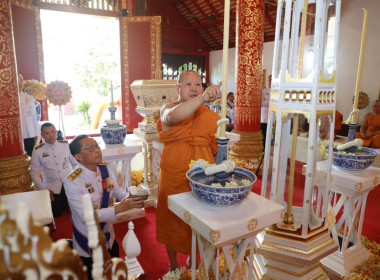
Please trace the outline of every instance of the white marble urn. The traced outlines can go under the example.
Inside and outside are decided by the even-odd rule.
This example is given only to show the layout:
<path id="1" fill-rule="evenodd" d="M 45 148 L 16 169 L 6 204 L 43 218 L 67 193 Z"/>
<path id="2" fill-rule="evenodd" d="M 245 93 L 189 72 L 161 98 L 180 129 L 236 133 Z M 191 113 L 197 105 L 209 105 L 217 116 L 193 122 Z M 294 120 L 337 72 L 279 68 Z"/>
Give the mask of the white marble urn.
<path id="1" fill-rule="evenodd" d="M 159 118 L 159 113 L 160 109 L 163 105 L 167 103 L 176 101 L 178 97 L 176 90 L 177 80 L 135 80 L 131 85 L 131 90 L 137 104 L 136 112 L 140 114 L 144 119 L 143 121 L 138 124 L 140 130 L 144 132 L 157 132 L 156 125 Z"/>

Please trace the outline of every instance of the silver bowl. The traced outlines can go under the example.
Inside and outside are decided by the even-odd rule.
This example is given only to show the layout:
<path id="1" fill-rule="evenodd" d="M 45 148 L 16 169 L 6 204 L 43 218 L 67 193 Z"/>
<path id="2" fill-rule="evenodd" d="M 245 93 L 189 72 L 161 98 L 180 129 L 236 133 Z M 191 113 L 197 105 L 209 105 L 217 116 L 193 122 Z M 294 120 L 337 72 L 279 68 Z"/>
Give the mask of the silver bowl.
<path id="1" fill-rule="evenodd" d="M 333 165 L 343 170 L 348 171 L 359 171 L 368 168 L 373 162 L 375 158 L 378 154 L 378 151 L 372 148 L 362 147 L 361 150 L 358 150 L 354 153 L 336 152 L 335 150 L 333 153 Z M 327 154 L 329 152 L 326 147 Z"/>
<path id="2" fill-rule="evenodd" d="M 197 199 L 209 205 L 216 206 L 226 206 L 235 205 L 241 203 L 248 195 L 250 193 L 254 183 L 257 179 L 256 175 L 250 171 L 236 166 L 234 172 L 228 174 L 223 183 L 214 175 L 206 176 L 201 168 L 197 167 L 188 171 L 186 175 L 190 183 L 192 192 Z M 211 183 L 220 183 L 222 184 L 228 181 L 234 180 L 239 181 L 243 179 L 249 180 L 252 182 L 247 185 L 235 187 L 211 187 Z"/>

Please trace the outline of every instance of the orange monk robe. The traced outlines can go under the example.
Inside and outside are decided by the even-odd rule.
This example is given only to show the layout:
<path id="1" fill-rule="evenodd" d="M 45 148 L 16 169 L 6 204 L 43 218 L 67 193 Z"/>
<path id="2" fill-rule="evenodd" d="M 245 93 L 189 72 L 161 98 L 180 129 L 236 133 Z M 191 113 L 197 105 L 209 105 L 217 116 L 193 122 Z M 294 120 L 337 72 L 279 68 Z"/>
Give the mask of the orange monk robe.
<path id="1" fill-rule="evenodd" d="M 168 208 L 168 202 L 167 197 L 171 195 L 186 192 L 191 190 L 186 174 L 189 169 L 189 165 L 192 160 L 204 159 L 210 163 L 214 163 L 214 156 L 217 151 L 217 145 L 215 137 L 217 130 L 217 122 L 220 116 L 203 106 L 201 106 L 195 113 L 195 114 L 186 120 L 173 126 L 167 131 L 162 131 L 162 127 L 161 122 L 158 123 L 159 139 L 164 145 L 161 157 L 160 171 L 158 193 L 158 201 L 156 215 L 156 227 L 157 241 L 166 244 L 179 253 L 191 255 L 191 228 L 172 212 Z"/>
<path id="2" fill-rule="evenodd" d="M 366 133 L 372 133 L 376 132 L 380 130 L 380 115 L 372 114 L 367 116 L 367 128 L 365 132 Z M 373 148 L 380 148 L 380 135 L 375 135 L 365 140 L 363 138 L 363 146 Z M 357 138 L 361 138 L 361 137 L 360 133 L 357 133 L 356 136 Z"/>

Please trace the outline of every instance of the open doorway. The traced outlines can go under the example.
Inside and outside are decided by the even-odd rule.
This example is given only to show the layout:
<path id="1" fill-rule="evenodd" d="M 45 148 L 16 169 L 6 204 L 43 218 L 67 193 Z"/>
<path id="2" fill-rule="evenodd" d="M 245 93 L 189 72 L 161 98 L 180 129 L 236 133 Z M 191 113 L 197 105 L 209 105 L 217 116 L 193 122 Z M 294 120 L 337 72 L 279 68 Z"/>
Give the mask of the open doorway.
<path id="1" fill-rule="evenodd" d="M 48 109 L 49 121 L 65 132 L 65 136 L 74 136 L 80 134 L 100 134 L 100 128 L 104 123 L 104 119 L 109 119 L 108 107 L 111 100 L 112 91 L 114 103 L 121 104 L 120 39 L 119 22 L 118 18 L 45 10 L 41 10 L 41 24 L 46 84 L 58 80 L 66 83 L 70 86 L 72 93 L 71 101 L 61 107 L 62 115 L 62 120 L 60 120 L 60 108 L 48 102 Z M 115 117 L 120 120 L 121 110 L 119 105 Z"/>

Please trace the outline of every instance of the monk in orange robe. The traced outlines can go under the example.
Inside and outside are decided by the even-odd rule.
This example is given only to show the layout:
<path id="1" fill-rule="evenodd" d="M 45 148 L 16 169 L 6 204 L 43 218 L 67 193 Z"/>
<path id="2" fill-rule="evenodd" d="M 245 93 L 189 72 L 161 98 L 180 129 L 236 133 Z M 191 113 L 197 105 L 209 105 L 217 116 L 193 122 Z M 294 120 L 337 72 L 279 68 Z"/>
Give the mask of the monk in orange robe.
<path id="1" fill-rule="evenodd" d="M 174 271 L 178 267 L 177 256 L 177 252 L 188 255 L 191 255 L 191 228 L 172 212 L 168 208 L 168 196 L 185 192 L 190 191 L 190 186 L 186 176 L 191 160 L 203 159 L 214 164 L 214 156 L 217 150 L 215 135 L 217 131 L 217 122 L 220 116 L 204 106 L 205 102 L 212 102 L 220 97 L 220 84 L 216 86 L 210 86 L 203 92 L 201 80 L 198 74 L 193 71 L 185 71 L 180 73 L 178 78 L 177 91 L 179 95 L 176 102 L 165 104 L 161 109 L 160 120 L 157 125 L 159 133 L 159 140 L 164 143 L 161 159 L 158 193 L 158 200 L 156 216 L 156 230 L 157 242 L 165 243 L 170 263 L 170 271 Z"/>
<path id="2" fill-rule="evenodd" d="M 369 147 L 372 148 L 380 148 L 380 100 L 376 100 L 373 104 L 373 111 L 364 116 L 363 122 L 360 129 L 360 135 L 358 132 L 357 137 L 364 139 L 363 140 L 363 146 Z"/>

